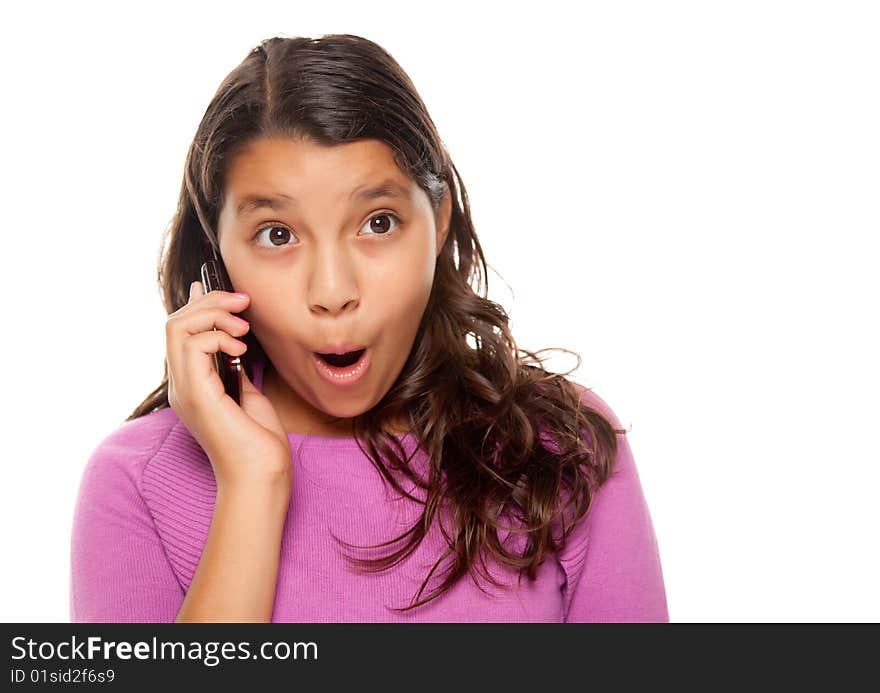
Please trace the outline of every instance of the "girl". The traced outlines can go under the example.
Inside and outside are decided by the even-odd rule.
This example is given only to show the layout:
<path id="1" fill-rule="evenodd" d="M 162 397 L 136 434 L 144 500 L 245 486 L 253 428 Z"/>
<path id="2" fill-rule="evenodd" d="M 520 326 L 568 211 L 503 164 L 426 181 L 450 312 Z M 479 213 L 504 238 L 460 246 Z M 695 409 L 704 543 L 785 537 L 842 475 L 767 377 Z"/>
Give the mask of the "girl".
<path id="1" fill-rule="evenodd" d="M 390 55 L 376 44 L 354 35 L 328 35 L 318 39 L 277 37 L 262 41 L 223 82 L 204 115 L 188 154 L 177 212 L 169 231 L 158 275 L 167 312 L 165 378 L 121 426 L 97 446 L 84 471 L 75 513 L 72 543 L 71 614 L 72 621 L 668 621 L 657 543 L 628 442 L 613 411 L 591 391 L 541 367 L 540 358 L 515 346 L 504 310 L 485 297 L 486 263 L 473 226 L 464 185 L 411 80 Z M 213 363 L 218 352 L 243 359 L 240 405 L 226 393 Z M 215 255 L 235 290 L 204 292 L 198 279 L 201 263 Z"/>

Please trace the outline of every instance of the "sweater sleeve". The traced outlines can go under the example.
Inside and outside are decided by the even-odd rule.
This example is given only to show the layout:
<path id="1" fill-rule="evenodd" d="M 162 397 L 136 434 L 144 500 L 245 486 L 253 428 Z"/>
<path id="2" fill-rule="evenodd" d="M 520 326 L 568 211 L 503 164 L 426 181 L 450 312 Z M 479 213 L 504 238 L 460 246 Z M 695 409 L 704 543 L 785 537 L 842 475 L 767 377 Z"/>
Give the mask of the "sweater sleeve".
<path id="1" fill-rule="evenodd" d="M 71 539 L 70 622 L 173 622 L 185 595 L 172 569 L 140 489 L 141 475 L 144 465 L 163 441 L 168 432 L 154 425 L 155 418 L 148 422 L 137 419 L 125 424 L 99 444 L 87 462 L 81 480 L 74 515 Z"/>
<path id="2" fill-rule="evenodd" d="M 618 450 L 614 469 L 610 477 L 595 493 L 591 506 L 580 527 L 575 529 L 560 560 L 569 578 L 565 596 L 566 622 L 669 622 L 667 603 L 658 545 L 650 515 L 630 446 L 625 434 L 617 434 Z M 591 391 L 585 390 L 583 397 L 586 403 L 605 414 L 617 429 L 622 429 L 619 420 L 607 404 Z"/>

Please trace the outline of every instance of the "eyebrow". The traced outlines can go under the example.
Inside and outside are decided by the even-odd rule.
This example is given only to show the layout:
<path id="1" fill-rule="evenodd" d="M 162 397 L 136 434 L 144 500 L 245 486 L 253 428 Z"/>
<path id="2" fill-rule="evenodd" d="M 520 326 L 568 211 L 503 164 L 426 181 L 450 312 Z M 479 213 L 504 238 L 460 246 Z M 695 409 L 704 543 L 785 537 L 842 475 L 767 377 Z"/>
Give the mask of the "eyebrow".
<path id="1" fill-rule="evenodd" d="M 279 210 L 287 207 L 288 203 L 299 204 L 295 197 L 282 193 L 274 194 L 248 194 L 243 197 L 237 207 L 236 216 L 240 218 L 248 215 L 259 209 L 264 208 Z M 349 196 L 349 199 L 369 200 L 383 198 L 396 198 L 405 199 L 409 197 L 408 190 L 392 179 L 388 179 L 372 187 L 365 189 L 363 185 L 355 188 Z"/>

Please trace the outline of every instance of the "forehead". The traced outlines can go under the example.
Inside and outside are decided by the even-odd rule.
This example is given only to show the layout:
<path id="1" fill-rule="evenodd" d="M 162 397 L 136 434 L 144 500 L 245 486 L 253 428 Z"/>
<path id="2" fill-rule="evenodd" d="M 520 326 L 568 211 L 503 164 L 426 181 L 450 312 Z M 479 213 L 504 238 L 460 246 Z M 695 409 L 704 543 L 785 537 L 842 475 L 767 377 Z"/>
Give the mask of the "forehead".
<path id="1" fill-rule="evenodd" d="M 234 156 L 226 173 L 225 187 L 226 199 L 266 188 L 307 196 L 316 190 L 324 191 L 331 189 L 347 193 L 359 185 L 378 179 L 391 179 L 400 186 L 409 189 L 418 186 L 397 166 L 392 148 L 380 140 L 368 139 L 329 146 L 322 145 L 306 140 L 286 138 L 262 138 L 250 143 Z"/>

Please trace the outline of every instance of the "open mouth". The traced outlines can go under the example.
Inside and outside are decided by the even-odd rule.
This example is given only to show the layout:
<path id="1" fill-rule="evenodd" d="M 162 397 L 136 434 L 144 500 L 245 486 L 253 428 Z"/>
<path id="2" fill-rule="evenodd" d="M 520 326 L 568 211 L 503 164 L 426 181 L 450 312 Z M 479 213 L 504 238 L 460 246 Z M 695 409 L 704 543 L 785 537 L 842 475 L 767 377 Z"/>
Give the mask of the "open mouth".
<path id="1" fill-rule="evenodd" d="M 334 367 L 340 368 L 354 365 L 358 361 L 365 351 L 365 349 L 362 349 L 341 354 L 334 354 L 316 353 L 325 362 Z"/>

